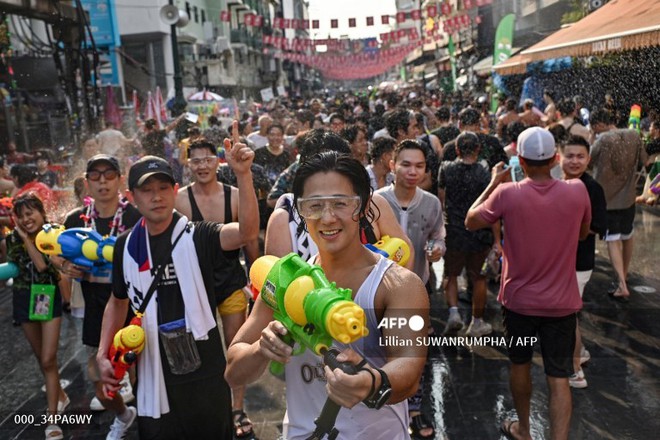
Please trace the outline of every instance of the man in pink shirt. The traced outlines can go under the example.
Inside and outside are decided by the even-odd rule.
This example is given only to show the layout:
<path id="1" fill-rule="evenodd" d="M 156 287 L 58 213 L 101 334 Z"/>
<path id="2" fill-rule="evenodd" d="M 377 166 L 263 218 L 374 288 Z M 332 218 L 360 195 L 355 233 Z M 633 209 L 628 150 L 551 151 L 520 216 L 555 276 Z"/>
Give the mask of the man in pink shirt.
<path id="1" fill-rule="evenodd" d="M 538 336 L 549 390 L 551 433 L 553 439 L 567 439 L 572 409 L 571 394 L 568 379 L 573 373 L 572 355 L 575 343 L 576 313 L 582 306 L 574 270 L 578 241 L 587 237 L 591 219 L 591 211 L 588 193 L 583 183 L 577 179 L 566 181 L 551 178 L 550 169 L 556 164 L 557 156 L 554 139 L 548 131 L 539 127 L 532 127 L 519 134 L 517 146 L 521 165 L 527 177 L 520 182 L 508 184 L 510 173 L 501 162 L 494 167 L 490 184 L 469 210 L 465 224 L 468 229 L 474 230 L 486 227 L 500 220 L 504 223 L 504 238 L 502 279 L 498 300 L 503 306 L 504 324 L 511 364 L 510 386 L 519 420 L 505 420 L 501 430 L 510 439 L 531 439 L 529 426 L 531 385 L 531 363 L 533 348 L 529 338 Z"/>

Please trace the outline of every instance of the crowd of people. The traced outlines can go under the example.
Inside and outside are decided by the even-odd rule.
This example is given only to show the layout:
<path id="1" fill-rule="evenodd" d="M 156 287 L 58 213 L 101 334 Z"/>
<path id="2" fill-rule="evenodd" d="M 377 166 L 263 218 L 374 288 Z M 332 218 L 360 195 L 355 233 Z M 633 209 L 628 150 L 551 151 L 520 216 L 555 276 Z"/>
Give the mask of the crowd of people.
<path id="1" fill-rule="evenodd" d="M 572 388 L 588 387 L 582 366 L 591 357 L 582 343 L 578 320 L 582 294 L 593 270 L 596 238 L 605 239 L 613 271 L 612 299 L 625 302 L 632 294 L 626 282 L 632 256 L 636 203 L 655 204 L 658 198 L 649 185 L 657 175 L 660 132 L 658 114 L 649 111 L 641 125 L 647 132 L 614 125 L 619 118 L 609 100 L 589 111 L 580 96 L 560 97 L 546 89 L 544 109 L 504 96 L 493 114 L 482 97 L 439 95 L 416 90 L 275 101 L 258 113 L 247 112 L 227 128 L 212 116 L 204 129 L 180 116 L 162 127 L 148 119 L 133 138 L 110 124 L 101 132 L 83 139 L 67 173 L 54 173 L 47 153 L 26 154 L 9 142 L 1 169 L 0 188 L 12 202 L 0 205 L 0 223 L 7 232 L 0 243 L 1 257 L 20 268 L 12 283 L 15 324 L 21 327 L 45 376 L 48 414 L 63 413 L 71 401 L 59 384 L 57 349 L 62 314 L 71 311 L 83 319 L 82 344 L 88 348 L 87 376 L 96 389 L 89 408 L 115 413 L 107 439 L 121 439 L 137 419 L 140 438 L 254 438 L 254 429 L 244 407 L 245 387 L 262 376 L 269 361 L 284 362 L 287 410 L 283 426 L 285 439 L 309 439 L 327 396 L 342 407 L 335 422 L 340 438 L 436 438 L 433 423 L 421 410 L 426 347 L 380 345 L 395 330 L 378 327 L 382 319 L 409 312 L 420 315 L 427 325 L 395 334 L 412 340 L 431 334 L 429 297 L 443 290 L 447 307 L 443 335 L 486 336 L 494 329 L 484 318 L 488 279 L 483 263 L 493 255 L 502 259 L 499 294 L 506 338 L 539 337 L 549 389 L 550 429 L 555 439 L 568 438 Z M 325 366 L 322 357 L 308 351 L 298 356 L 283 339 L 287 330 L 259 295 L 253 303 L 245 270 L 261 255 L 285 256 L 292 252 L 322 268 L 328 280 L 352 291 L 353 300 L 365 310 L 369 335 L 355 344 L 334 343 L 341 352 L 337 359 L 360 367 L 355 375 Z M 67 228 L 86 228 L 116 239 L 111 270 L 95 271 L 60 256 L 45 257 L 34 244 L 37 233 L 49 222 L 60 222 Z M 507 438 L 530 439 L 531 346 L 509 348 L 512 397 L 518 419 L 505 421 L 501 428 Z M 134 371 L 117 378 L 108 354 L 115 335 L 134 314 L 139 316 L 147 339 Z M 401 238 L 411 248 L 404 268 L 363 246 L 387 236 Z M 458 287 L 461 276 L 470 284 L 472 307 L 468 321 L 458 312 Z M 46 427 L 46 439 L 63 439 L 63 430 L 54 423 Z M 437 280 L 431 264 L 444 260 L 444 280 Z M 173 327 L 184 329 L 175 343 L 166 333 Z M 76 190 L 68 205 L 62 202 L 66 186 Z M 640 196 L 637 186 L 641 177 L 648 181 Z M 181 343 L 179 356 L 166 348 Z"/>

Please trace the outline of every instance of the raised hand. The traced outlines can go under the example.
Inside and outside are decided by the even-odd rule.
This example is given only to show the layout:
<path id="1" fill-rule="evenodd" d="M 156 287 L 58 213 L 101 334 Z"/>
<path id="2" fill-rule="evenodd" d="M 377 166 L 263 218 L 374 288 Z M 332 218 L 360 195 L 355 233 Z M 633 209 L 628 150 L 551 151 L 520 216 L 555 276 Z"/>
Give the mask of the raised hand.
<path id="1" fill-rule="evenodd" d="M 239 130 L 238 125 L 238 120 L 233 120 L 232 127 L 231 139 L 224 138 L 225 157 L 227 162 L 236 175 L 243 174 L 249 172 L 255 155 L 253 151 L 245 144 L 240 142 Z"/>

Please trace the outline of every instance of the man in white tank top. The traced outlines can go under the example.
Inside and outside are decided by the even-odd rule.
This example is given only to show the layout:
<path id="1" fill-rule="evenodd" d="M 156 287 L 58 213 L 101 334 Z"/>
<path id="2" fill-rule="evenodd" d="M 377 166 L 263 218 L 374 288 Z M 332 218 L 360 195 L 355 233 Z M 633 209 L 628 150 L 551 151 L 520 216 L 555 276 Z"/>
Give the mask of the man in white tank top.
<path id="1" fill-rule="evenodd" d="M 369 176 L 357 160 L 331 152 L 325 152 L 310 159 L 300 167 L 294 182 L 294 194 L 296 207 L 319 251 L 314 263 L 321 266 L 328 280 L 353 291 L 353 300 L 365 310 L 369 335 L 348 346 L 334 343 L 341 352 L 337 360 L 358 365 L 364 358 L 368 363 L 355 375 L 349 375 L 338 369 L 333 370 L 323 365 L 322 358 L 308 351 L 292 357 L 292 348 L 279 338 L 288 332 L 281 323 L 273 320 L 273 311 L 259 298 L 245 325 L 240 329 L 228 351 L 228 366 L 225 377 L 232 386 L 250 383 L 259 378 L 271 360 L 286 363 L 287 411 L 284 422 L 284 436 L 288 439 L 307 439 L 315 429 L 314 422 L 328 397 L 341 406 L 335 425 L 339 432 L 338 439 L 408 439 L 408 411 L 406 399 L 415 393 L 426 359 L 426 345 L 416 343 L 425 336 L 429 305 L 423 284 L 415 274 L 388 261 L 365 248 L 359 240 L 359 218 L 370 214 Z M 405 318 L 407 322 L 414 314 L 419 316 L 412 321 L 421 321 L 421 326 L 383 325 L 390 318 Z M 381 399 L 380 409 L 370 408 L 386 388 L 392 390 L 388 398 Z"/>

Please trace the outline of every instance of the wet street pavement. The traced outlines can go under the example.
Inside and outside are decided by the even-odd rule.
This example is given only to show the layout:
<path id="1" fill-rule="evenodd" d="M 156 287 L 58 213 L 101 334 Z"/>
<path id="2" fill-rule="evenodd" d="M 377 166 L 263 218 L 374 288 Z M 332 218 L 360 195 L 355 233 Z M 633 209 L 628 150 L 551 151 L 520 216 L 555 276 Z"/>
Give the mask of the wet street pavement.
<path id="1" fill-rule="evenodd" d="M 629 282 L 632 294 L 630 302 L 623 304 L 610 299 L 607 292 L 614 278 L 604 243 L 598 242 L 597 266 L 584 294 L 584 308 L 580 317 L 584 343 L 592 358 L 583 368 L 589 385 L 586 389 L 573 389 L 573 414 L 570 433 L 570 439 L 608 439 L 615 440 L 657 438 L 660 428 L 660 281 L 657 255 L 660 250 L 660 209 L 638 209 L 636 220 L 635 247 Z M 504 419 L 514 414 L 509 385 L 508 363 L 505 347 L 439 348 L 430 352 L 428 364 L 425 409 L 435 422 L 438 439 L 500 439 L 499 426 Z M 43 439 L 44 427 L 27 427 L 20 416 L 38 415 L 45 409 L 45 393 L 40 390 L 44 381 L 21 329 L 11 325 L 11 294 L 7 288 L 0 293 L 0 345 L 3 355 L 0 359 L 0 439 Z M 93 393 L 85 378 L 86 353 L 80 342 L 81 320 L 66 315 L 63 320 L 58 357 L 62 378 L 72 382 L 66 389 L 72 402 L 66 414 L 94 414 L 90 423 L 63 427 L 66 439 L 104 439 L 112 419 L 108 413 L 92 413 L 87 409 Z M 246 411 L 254 423 L 257 435 L 263 440 L 276 439 L 280 433 L 285 404 L 283 382 L 267 374 L 247 389 Z M 540 358 L 537 353 L 532 370 L 534 389 L 532 399 L 532 436 L 536 439 L 549 439 L 546 385 Z M 496 336 L 502 336 L 500 307 L 495 300 L 496 286 L 491 284 L 486 319 L 493 324 Z M 432 316 L 436 335 L 442 332 L 447 316 L 447 309 L 440 293 L 432 297 Z M 461 312 L 466 321 L 469 314 L 469 302 L 460 302 Z M 138 438 L 134 428 L 128 438 Z"/>

